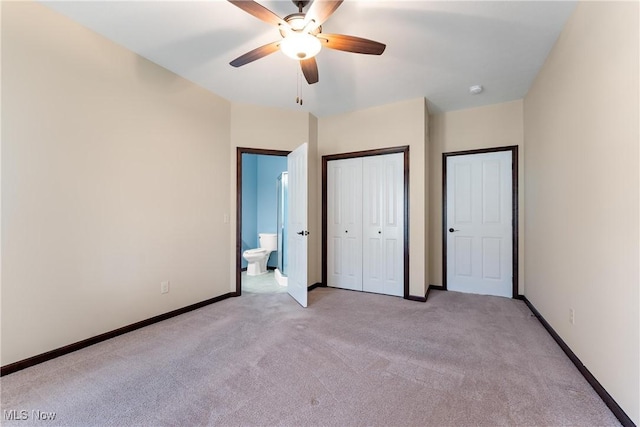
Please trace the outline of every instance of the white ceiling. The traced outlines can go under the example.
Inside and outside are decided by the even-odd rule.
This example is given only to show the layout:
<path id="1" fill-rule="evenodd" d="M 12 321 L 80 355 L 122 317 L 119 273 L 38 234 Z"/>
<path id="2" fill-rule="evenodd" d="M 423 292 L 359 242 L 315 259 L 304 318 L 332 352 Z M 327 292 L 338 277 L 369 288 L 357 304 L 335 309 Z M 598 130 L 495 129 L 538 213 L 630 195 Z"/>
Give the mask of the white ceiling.
<path id="1" fill-rule="evenodd" d="M 320 80 L 314 85 L 303 84 L 303 107 L 295 104 L 298 64 L 278 52 L 239 68 L 230 67 L 229 62 L 247 51 L 280 38 L 278 30 L 223 0 L 207 1 L 99 1 L 45 2 L 46 5 L 119 44 L 225 98 L 233 101 L 309 111 L 317 116 L 325 116 L 418 97 L 427 97 L 431 112 L 450 111 L 509 101 L 523 98 L 575 6 L 576 1 L 413 1 L 346 0 L 323 26 L 323 32 L 354 35 L 385 43 L 388 47 L 382 56 L 361 55 L 325 49 L 317 56 Z M 264 0 L 258 2 L 280 16 L 296 12 L 296 8 L 290 0 Z M 481 95 L 470 96 L 468 87 L 480 83 L 485 89 Z"/>

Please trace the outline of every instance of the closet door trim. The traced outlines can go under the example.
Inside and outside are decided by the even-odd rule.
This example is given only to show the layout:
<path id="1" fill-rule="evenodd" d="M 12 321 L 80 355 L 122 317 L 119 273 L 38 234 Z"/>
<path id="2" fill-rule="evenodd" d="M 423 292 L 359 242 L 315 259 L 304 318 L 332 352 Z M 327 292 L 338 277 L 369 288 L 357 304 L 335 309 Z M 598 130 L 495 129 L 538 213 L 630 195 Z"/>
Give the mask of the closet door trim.
<path id="1" fill-rule="evenodd" d="M 409 294 L 409 146 L 399 146 L 387 148 L 337 154 L 322 156 L 322 285 L 327 287 L 327 223 L 328 219 L 327 206 L 328 199 L 327 190 L 327 161 L 382 155 L 398 153 L 404 153 L 404 264 L 404 299 L 410 299 Z"/>

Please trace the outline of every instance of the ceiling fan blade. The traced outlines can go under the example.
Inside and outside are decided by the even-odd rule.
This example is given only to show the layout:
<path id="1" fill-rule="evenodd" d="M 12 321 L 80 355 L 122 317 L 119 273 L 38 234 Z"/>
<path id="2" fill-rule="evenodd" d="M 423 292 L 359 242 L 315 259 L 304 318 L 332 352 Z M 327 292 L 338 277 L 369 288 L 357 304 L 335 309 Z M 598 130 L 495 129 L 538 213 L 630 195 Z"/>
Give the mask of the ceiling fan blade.
<path id="1" fill-rule="evenodd" d="M 342 4 L 343 0 L 314 0 L 305 16 L 305 22 L 310 30 L 317 28 L 325 22 L 335 11 L 338 7 Z M 313 20 L 313 24 L 308 24 Z"/>
<path id="2" fill-rule="evenodd" d="M 319 81 L 318 69 L 316 61 L 314 57 L 308 59 L 302 60 L 300 62 L 302 70 L 306 80 L 307 80 L 308 84 L 313 84 Z"/>
<path id="3" fill-rule="evenodd" d="M 261 58 L 266 56 L 278 50 L 280 45 L 281 41 L 276 41 L 252 50 L 237 58 L 230 62 L 230 66 L 239 67 L 247 64 Z"/>
<path id="4" fill-rule="evenodd" d="M 385 51 L 386 45 L 378 42 L 358 37 L 338 34 L 328 34 L 320 33 L 317 37 L 322 40 L 327 40 L 322 46 L 333 49 L 350 52 L 363 54 L 380 55 Z"/>
<path id="5" fill-rule="evenodd" d="M 228 1 L 246 12 L 263 21 L 276 26 L 280 25 L 289 26 L 285 21 L 268 9 L 259 4 L 254 1 L 250 0 L 228 0 Z"/>

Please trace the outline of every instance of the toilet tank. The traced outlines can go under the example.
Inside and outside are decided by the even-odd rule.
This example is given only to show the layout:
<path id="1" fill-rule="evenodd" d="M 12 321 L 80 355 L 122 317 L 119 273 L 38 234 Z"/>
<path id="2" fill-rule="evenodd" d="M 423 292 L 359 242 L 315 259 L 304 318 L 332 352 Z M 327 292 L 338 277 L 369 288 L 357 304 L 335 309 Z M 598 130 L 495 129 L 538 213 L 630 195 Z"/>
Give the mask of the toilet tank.
<path id="1" fill-rule="evenodd" d="M 259 233 L 259 244 L 260 248 L 263 248 L 274 252 L 277 248 L 277 234 L 265 233 Z"/>

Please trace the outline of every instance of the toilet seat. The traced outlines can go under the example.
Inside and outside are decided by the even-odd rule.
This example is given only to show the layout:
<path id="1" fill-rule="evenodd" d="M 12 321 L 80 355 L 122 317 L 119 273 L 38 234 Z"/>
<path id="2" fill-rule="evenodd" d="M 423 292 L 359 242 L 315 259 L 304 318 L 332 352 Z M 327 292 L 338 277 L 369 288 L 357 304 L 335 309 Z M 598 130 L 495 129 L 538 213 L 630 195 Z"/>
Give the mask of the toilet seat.
<path id="1" fill-rule="evenodd" d="M 254 249 L 250 249 L 245 251 L 244 254 L 251 255 L 255 255 L 266 254 L 267 250 L 267 249 L 260 248 L 256 248 Z"/>

